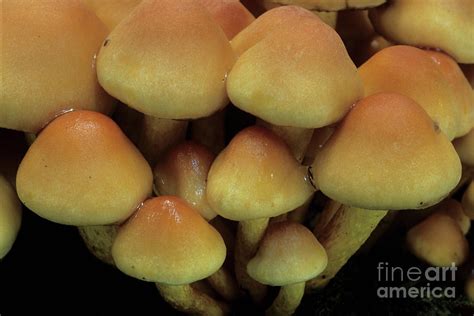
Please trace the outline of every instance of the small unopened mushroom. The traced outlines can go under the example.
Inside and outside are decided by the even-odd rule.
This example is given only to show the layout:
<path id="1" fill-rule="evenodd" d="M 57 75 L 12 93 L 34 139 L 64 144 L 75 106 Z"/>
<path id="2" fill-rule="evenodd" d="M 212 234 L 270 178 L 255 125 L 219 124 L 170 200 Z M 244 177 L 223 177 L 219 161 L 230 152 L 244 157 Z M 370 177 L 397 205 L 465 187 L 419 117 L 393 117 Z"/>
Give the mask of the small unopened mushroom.
<path id="1" fill-rule="evenodd" d="M 306 281 L 315 277 L 321 273 L 326 267 L 328 260 L 325 249 L 321 245 L 309 229 L 298 223 L 286 221 L 271 224 L 268 228 L 256 254 L 248 263 L 247 270 L 250 276 L 261 283 L 273 286 L 281 286 L 279 294 L 267 311 L 267 315 L 292 315 L 299 305 L 304 293 Z"/>
<path id="2" fill-rule="evenodd" d="M 469 245 L 461 229 L 454 219 L 447 215 L 436 213 L 430 216 L 409 230 L 406 237 L 407 246 L 411 253 L 421 260 L 431 265 L 447 267 L 452 265 L 453 263 L 458 266 L 465 262 L 469 254 Z"/>
<path id="3" fill-rule="evenodd" d="M 60 1 L 52 0 L 30 1 L 5 0 L 1 2 L 2 16 L 2 25 L 0 29 L 1 45 L 1 71 L 2 77 L 0 103 L 0 127 L 32 133 L 36 133 L 56 116 L 67 110 L 74 109 L 83 109 L 110 113 L 116 101 L 112 98 L 99 86 L 96 74 L 95 57 L 101 43 L 107 34 L 107 27 L 80 0 Z"/>
<path id="4" fill-rule="evenodd" d="M 368 11 L 370 18 L 377 32 L 395 43 L 439 49 L 447 53 L 460 63 L 474 63 L 474 7 L 471 0 L 445 1 L 428 1 L 394 0 Z"/>
<path id="5" fill-rule="evenodd" d="M 218 156 L 213 163 L 209 172 L 207 187 L 207 199 L 213 210 L 223 217 L 239 222 L 235 253 L 235 267 L 237 279 L 243 288 L 250 291 L 253 298 L 258 301 L 262 300 L 265 293 L 260 285 L 248 277 L 245 269 L 248 261 L 256 253 L 259 243 L 265 232 L 270 217 L 281 215 L 303 204 L 314 191 L 307 172 L 307 167 L 300 166 L 282 139 L 263 127 L 253 126 L 245 129 L 238 133 Z"/>
<path id="6" fill-rule="evenodd" d="M 11 249 L 15 241 L 21 225 L 22 219 L 22 211 L 21 204 L 14 189 L 4 176 L 0 173 L 0 250 L 0 260 L 6 256 Z"/>
<path id="7" fill-rule="evenodd" d="M 141 154 L 110 118 L 97 112 L 85 111 L 74 111 L 62 115 L 51 122 L 39 135 L 35 142 L 30 146 L 19 167 L 16 180 L 18 194 L 22 202 L 31 210 L 43 218 L 57 223 L 77 226 L 114 224 L 122 221 L 129 217 L 140 203 L 150 195 L 152 187 L 152 174 L 151 169 Z"/>
<path id="8" fill-rule="evenodd" d="M 215 300 L 191 287 L 190 283 L 206 278 L 217 271 L 223 264 L 226 254 L 226 248 L 223 240 L 219 233 L 201 217 L 199 213 L 188 204 L 179 198 L 172 196 L 162 196 L 145 201 L 135 214 L 131 217 L 120 227 L 112 248 L 112 254 L 117 267 L 122 272 L 132 277 L 149 282 L 155 282 L 165 300 L 181 311 L 194 314 L 209 315 L 223 315 L 224 311 L 222 306 Z"/>
<path id="9" fill-rule="evenodd" d="M 472 221 L 474 218 L 474 181 L 471 180 L 471 181 L 467 188 L 462 197 L 462 205 L 465 213 Z"/>
<path id="10" fill-rule="evenodd" d="M 462 74 L 457 64 L 450 60 L 448 56 L 428 52 L 411 46 L 399 45 L 382 49 L 359 67 L 359 73 L 363 81 L 366 96 L 383 92 L 402 94 L 411 98 L 424 108 L 438 127 L 448 136 L 450 140 L 467 134 L 474 123 L 474 108 L 472 104 L 474 96 L 467 80 Z"/>
<path id="11" fill-rule="evenodd" d="M 145 114 L 142 135 L 139 146 L 150 164 L 155 165 L 158 156 L 167 148 L 162 143 L 169 145 L 178 142 L 184 138 L 188 120 L 209 116 L 219 110 L 227 104 L 228 100 L 225 88 L 227 74 L 233 65 L 235 57 L 226 35 L 208 11 L 196 1 L 188 0 L 163 0 L 159 1 L 144 0 L 125 18 L 115 27 L 104 42 L 97 58 L 97 73 L 100 84 L 110 94 L 129 106 Z"/>

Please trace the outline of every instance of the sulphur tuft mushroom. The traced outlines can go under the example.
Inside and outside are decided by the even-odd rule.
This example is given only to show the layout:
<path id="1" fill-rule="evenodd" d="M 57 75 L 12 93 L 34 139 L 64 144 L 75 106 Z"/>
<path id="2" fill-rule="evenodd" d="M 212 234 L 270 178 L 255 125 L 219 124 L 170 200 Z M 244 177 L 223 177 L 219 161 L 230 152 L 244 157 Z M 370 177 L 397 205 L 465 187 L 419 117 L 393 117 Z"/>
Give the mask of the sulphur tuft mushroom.
<path id="1" fill-rule="evenodd" d="M 15 241 L 21 226 L 22 218 L 22 206 L 14 189 L 4 176 L 0 173 L 0 202 L 1 200 L 0 209 L 0 260 L 4 258 L 10 251 Z"/>

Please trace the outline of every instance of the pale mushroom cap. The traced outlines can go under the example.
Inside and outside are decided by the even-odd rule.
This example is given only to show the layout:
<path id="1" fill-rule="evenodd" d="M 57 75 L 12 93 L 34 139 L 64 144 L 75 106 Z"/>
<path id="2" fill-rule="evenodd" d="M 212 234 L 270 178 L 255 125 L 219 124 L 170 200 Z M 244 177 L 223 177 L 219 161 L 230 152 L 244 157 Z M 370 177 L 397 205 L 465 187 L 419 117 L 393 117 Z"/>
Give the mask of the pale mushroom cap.
<path id="1" fill-rule="evenodd" d="M 442 214 L 433 214 L 420 223 L 410 229 L 407 234 L 406 239 L 408 247 L 411 253 L 421 260 L 433 266 L 449 266 L 453 263 L 458 266 L 465 262 L 469 254 L 469 245 L 460 228 L 456 222 L 449 216 Z"/>
<path id="2" fill-rule="evenodd" d="M 462 205 L 465 213 L 470 219 L 474 219 L 474 183 L 472 180 L 463 195 L 462 200 Z"/>
<path id="3" fill-rule="evenodd" d="M 449 198 L 439 203 L 436 207 L 436 212 L 442 214 L 450 216 L 459 226 L 464 235 L 466 235 L 470 228 L 471 224 L 470 219 L 465 213 L 462 204 L 456 200 L 451 198 Z"/>
<path id="4" fill-rule="evenodd" d="M 341 123 L 317 156 L 313 164 L 316 185 L 327 196 L 344 204 L 367 209 L 380 209 L 391 210 L 424 208 L 434 204 L 443 199 L 459 182 L 461 175 L 461 163 L 451 143 L 433 122 L 422 108 L 411 99 L 402 95 L 381 93 L 367 97 L 358 102 Z"/>
<path id="5" fill-rule="evenodd" d="M 3 175 L 0 174 L 0 250 L 0 260 L 7 255 L 14 243 L 20 228 L 22 219 L 22 211 L 21 204 L 15 191 L 13 188 Z"/>
<path id="6" fill-rule="evenodd" d="M 100 113 L 88 111 L 76 111 L 64 114 L 53 121 L 42 131 L 27 152 L 19 167 L 16 180 L 19 198 L 27 207 L 40 216 L 57 223 L 80 226 L 85 225 L 102 225 L 115 223 L 126 219 L 151 192 L 152 186 L 152 170 L 140 153 L 110 118 Z"/>
<path id="7" fill-rule="evenodd" d="M 6 0 L 2 2 L 2 25 L 0 32 L 2 40 L 1 55 L 2 91 L 0 101 L 0 127 L 35 133 L 62 111 L 72 109 L 85 109 L 108 113 L 112 110 L 115 101 L 98 85 L 95 66 L 95 56 L 107 34 L 107 27 L 79 0 L 62 1 L 54 0 L 28 1 Z"/>
<path id="8" fill-rule="evenodd" d="M 235 57 L 227 38 L 222 30 L 207 10 L 198 3 L 191 0 L 159 0 L 161 1 L 145 0 L 117 25 L 104 42 L 97 59 L 97 72 L 100 84 L 112 95 L 131 107 L 147 115 L 169 119 L 188 119 L 209 116 L 227 104 L 228 100 L 225 89 L 226 76 L 233 64 Z"/>
<path id="9" fill-rule="evenodd" d="M 474 166 L 474 127 L 468 134 L 462 137 L 458 138 L 456 138 L 453 142 L 455 148 L 463 164 L 470 166 Z"/>
<path id="10" fill-rule="evenodd" d="M 417 48 L 403 45 L 398 45 L 384 48 L 359 67 L 359 74 L 362 79 L 366 96 L 381 92 L 393 92 L 402 94 L 411 98 L 424 108 L 430 116 L 450 139 L 463 135 L 468 131 L 464 125 L 472 124 L 472 101 L 473 95 L 467 96 L 458 96 L 459 91 L 457 87 L 440 64 L 425 51 Z M 469 113 L 470 118 L 461 116 L 462 112 Z M 466 88 L 461 86 L 460 90 Z"/>
<path id="11" fill-rule="evenodd" d="M 171 284 L 187 284 L 207 277 L 219 269 L 223 264 L 226 254 L 226 248 L 223 240 L 219 233 L 199 215 L 199 213 L 179 198 L 171 196 L 162 196 L 145 201 L 142 207 L 120 228 L 112 248 L 112 254 L 118 269 L 130 276 L 147 281 Z"/>
<path id="12" fill-rule="evenodd" d="M 308 179 L 306 168 L 299 165 L 284 141 L 268 130 L 262 127 L 252 126 L 241 131 L 233 138 L 229 144 L 218 156 L 213 163 L 208 175 L 207 190 L 207 198 L 210 205 L 217 213 L 225 218 L 238 221 L 277 216 L 287 212 L 303 204 L 314 191 Z"/>
<path id="13" fill-rule="evenodd" d="M 301 16 L 290 23 L 282 23 L 279 28 L 275 28 L 240 55 L 228 77 L 227 89 L 230 100 L 239 108 L 275 125 L 309 128 L 315 128 L 325 126 L 335 122 L 342 118 L 356 101 L 363 96 L 363 87 L 355 66 L 349 57 L 342 41 L 336 32 L 317 17 L 310 13 L 311 17 Z M 243 37 L 252 26 L 239 34 L 236 38 Z M 286 6 L 272 10 L 284 10 Z M 290 8 L 289 12 L 300 11 Z"/>
<path id="14" fill-rule="evenodd" d="M 206 194 L 206 188 L 207 176 L 211 165 L 215 157 L 213 153 L 204 146 L 194 142 L 185 142 L 172 147 L 160 160 L 154 168 L 154 185 L 158 195 L 175 195 L 181 198 L 194 207 L 205 219 L 210 220 L 214 218 L 217 214 L 210 206 L 207 201 Z"/>
<path id="15" fill-rule="evenodd" d="M 238 0 L 198 0 L 210 13 L 217 23 L 219 24 L 229 40 L 233 38 L 237 34 L 255 20 L 255 18 L 245 6 Z"/>
<path id="16" fill-rule="evenodd" d="M 337 11 L 351 9 L 359 9 L 370 8 L 378 6 L 384 3 L 387 0 L 262 0 L 265 2 L 274 2 L 279 4 L 292 5 L 297 5 L 308 9 L 324 11 Z"/>
<path id="17" fill-rule="evenodd" d="M 249 262 L 247 266 L 247 273 L 254 279 L 261 283 L 273 286 L 282 286 L 300 282 L 304 282 L 315 277 L 325 270 L 328 262 L 328 258 L 325 250 L 310 230 L 298 223 L 285 221 L 274 223 L 269 226 L 261 243 L 257 253 Z"/>
<path id="18" fill-rule="evenodd" d="M 82 0 L 101 20 L 106 26 L 110 31 L 137 6 L 142 0 Z"/>
<path id="19" fill-rule="evenodd" d="M 389 2 L 385 5 L 370 10 L 369 14 L 372 22 L 377 32 L 392 41 L 399 43 L 416 46 L 438 48 L 446 52 L 455 58 L 459 63 L 474 63 L 474 6 L 471 0 L 443 1 L 428 1 L 397 0 Z"/>

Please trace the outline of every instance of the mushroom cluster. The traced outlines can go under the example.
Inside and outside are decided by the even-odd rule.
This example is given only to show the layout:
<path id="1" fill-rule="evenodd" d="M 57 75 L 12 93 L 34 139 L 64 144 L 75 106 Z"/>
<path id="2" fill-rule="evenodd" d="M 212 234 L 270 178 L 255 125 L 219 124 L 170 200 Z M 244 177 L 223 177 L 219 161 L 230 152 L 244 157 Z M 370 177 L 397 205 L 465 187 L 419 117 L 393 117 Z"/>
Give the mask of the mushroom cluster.
<path id="1" fill-rule="evenodd" d="M 394 222 L 406 223 L 406 247 L 415 257 L 432 266 L 462 265 L 470 258 L 467 236 L 474 213 L 474 95 L 472 78 L 474 43 L 474 6 L 468 1 L 354 0 L 350 1 L 294 0 L 243 1 L 233 0 L 54 0 L 28 1 L 6 0 L 2 1 L 0 129 L 24 132 L 29 142 L 28 150 L 11 150 L 11 134 L 0 132 L 0 259 L 7 255 L 21 227 L 22 206 L 48 221 L 76 227 L 86 246 L 95 257 L 133 278 L 153 283 L 164 300 L 181 312 L 203 315 L 227 315 L 245 297 L 269 315 L 294 315 L 305 293 L 326 286 L 353 255 L 370 247 Z M 473 297 L 473 278 L 466 280 L 466 292 Z"/>

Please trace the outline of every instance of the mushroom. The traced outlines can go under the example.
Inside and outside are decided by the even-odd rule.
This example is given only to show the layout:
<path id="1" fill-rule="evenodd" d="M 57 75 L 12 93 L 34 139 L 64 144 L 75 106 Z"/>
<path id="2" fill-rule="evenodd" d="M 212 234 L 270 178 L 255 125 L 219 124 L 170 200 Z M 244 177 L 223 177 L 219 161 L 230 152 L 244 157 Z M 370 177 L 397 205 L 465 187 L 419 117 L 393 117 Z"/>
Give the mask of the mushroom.
<path id="1" fill-rule="evenodd" d="M 215 300 L 191 287 L 190 283 L 206 278 L 216 272 L 223 264 L 226 254 L 226 248 L 223 240 L 219 233 L 200 216 L 198 212 L 180 198 L 172 196 L 162 196 L 147 200 L 119 229 L 112 248 L 112 254 L 117 267 L 122 272 L 132 277 L 149 282 L 155 282 L 164 299 L 180 311 L 196 314 L 209 315 L 223 315 L 224 311 L 222 306 Z"/>
<path id="2" fill-rule="evenodd" d="M 154 168 L 154 190 L 157 195 L 174 195 L 179 197 L 188 203 L 195 209 L 209 222 L 218 215 L 207 202 L 206 193 L 206 188 L 207 176 L 211 165 L 215 157 L 206 147 L 192 141 L 188 141 L 174 146 L 168 150 Z M 209 283 L 214 287 L 219 294 L 229 301 L 234 300 L 238 297 L 239 293 L 237 285 L 230 274 L 228 270 L 223 267 L 208 278 Z"/>
<path id="3" fill-rule="evenodd" d="M 463 209 L 466 215 L 472 220 L 474 219 L 474 181 L 471 180 L 471 181 L 467 188 L 462 197 L 462 203 Z"/>
<path id="4" fill-rule="evenodd" d="M 474 301 L 474 274 L 470 273 L 472 274 L 470 275 L 466 278 L 464 288 L 464 292 L 468 299 L 472 302 Z"/>
<path id="5" fill-rule="evenodd" d="M 22 222 L 22 211 L 21 204 L 14 189 L 4 176 L 0 173 L 0 201 L 2 201 L 0 205 L 0 260 L 4 258 L 10 251 L 15 241 Z"/>
<path id="6" fill-rule="evenodd" d="M 453 143 L 458 154 L 463 164 L 470 168 L 474 168 L 474 128 L 472 128 L 469 133 L 459 138 L 454 139 Z"/>
<path id="7" fill-rule="evenodd" d="M 51 122 L 39 135 L 35 142 L 30 146 L 19 167 L 16 180 L 17 190 L 21 201 L 31 210 L 43 218 L 61 224 L 81 226 L 92 225 L 103 225 L 119 223 L 129 217 L 140 203 L 150 195 L 152 186 L 152 174 L 151 169 L 141 154 L 125 136 L 114 122 L 108 117 L 97 112 L 87 111 L 74 111 L 62 115 Z"/>
<path id="8" fill-rule="evenodd" d="M 249 277 L 246 272 L 246 266 L 249 259 L 253 257 L 264 234 L 270 217 L 281 215 L 303 204 L 314 191 L 307 173 L 307 167 L 300 166 L 282 139 L 263 127 L 253 126 L 243 130 L 236 135 L 214 161 L 209 172 L 206 193 L 208 202 L 216 213 L 225 218 L 239 222 L 235 250 L 235 270 L 238 281 L 242 287 L 250 292 L 255 301 L 261 301 L 265 294 L 264 288 Z"/>
<path id="9" fill-rule="evenodd" d="M 312 166 L 316 186 L 328 197 L 345 205 L 367 210 L 367 218 L 371 219 L 373 210 L 391 210 L 422 209 L 437 203 L 450 193 L 459 181 L 461 173 L 461 164 L 453 147 L 444 133 L 440 131 L 422 108 L 410 98 L 399 94 L 379 93 L 360 100 L 340 124 L 318 154 Z M 347 220 L 345 215 L 338 218 L 332 216 L 331 225 L 327 225 L 317 236 L 328 236 L 319 239 L 327 251 L 329 258 L 328 267 L 332 265 L 332 251 L 325 242 L 332 241 L 340 245 L 348 244 L 354 249 L 358 249 L 342 234 L 337 238 L 340 231 L 351 231 L 348 236 L 359 234 L 368 237 L 374 228 L 374 220 L 370 221 L 368 226 L 361 217 L 357 226 Z M 310 281 L 313 287 L 326 284 L 334 275 L 324 274 L 325 279 Z M 343 263 L 353 254 L 352 250 L 346 254 L 346 260 L 338 259 Z"/>
<path id="10" fill-rule="evenodd" d="M 443 214 L 449 216 L 457 223 L 461 230 L 465 236 L 468 232 L 471 225 L 470 218 L 466 214 L 461 203 L 456 200 L 451 198 L 447 198 L 434 207 L 434 213 Z"/>
<path id="11" fill-rule="evenodd" d="M 109 30 L 113 30 L 116 25 L 124 18 L 130 14 L 130 12 L 143 0 L 116 0 L 112 1 L 108 0 L 82 0 L 101 20 L 105 24 Z"/>
<path id="12" fill-rule="evenodd" d="M 411 253 L 421 260 L 433 266 L 447 267 L 452 265 L 453 263 L 458 266 L 464 263 L 469 254 L 469 245 L 460 228 L 456 221 L 446 214 L 436 213 L 431 215 L 408 231 L 406 237 L 407 246 Z"/>
<path id="13" fill-rule="evenodd" d="M 107 34 L 107 27 L 80 0 L 62 1 L 49 0 L 35 1 L 4 0 L 2 4 L 2 26 L 0 30 L 2 58 L 1 66 L 2 80 L 2 92 L 0 100 L 0 127 L 32 133 L 36 133 L 56 116 L 69 109 L 83 109 L 96 111 L 109 114 L 115 102 L 98 84 L 95 68 L 95 56 L 101 43 Z"/>
<path id="14" fill-rule="evenodd" d="M 281 286 L 280 292 L 272 304 L 267 310 L 267 315 L 292 315 L 299 305 L 304 294 L 305 286 L 306 281 L 319 275 L 326 267 L 328 262 L 328 258 L 325 250 L 309 229 L 298 223 L 284 221 L 282 222 L 272 223 L 267 230 L 256 255 L 248 262 L 247 267 L 248 274 L 253 278 L 263 284 L 274 286 Z"/>
<path id="15" fill-rule="evenodd" d="M 289 5 L 295 5 L 303 7 L 307 9 L 322 11 L 338 11 L 352 9 L 364 9 L 369 8 L 376 7 L 386 2 L 386 0 L 261 0 L 265 3 L 273 3 Z"/>
<path id="16" fill-rule="evenodd" d="M 285 139 L 299 161 L 303 159 L 307 147 L 311 139 L 313 129 L 329 125 L 338 121 L 348 112 L 351 105 L 363 96 L 362 83 L 341 39 L 335 31 L 306 9 L 293 6 L 283 6 L 268 11 L 256 19 L 252 24 L 237 35 L 232 41 L 232 46 L 239 57 L 229 75 L 227 82 L 227 89 L 230 100 L 239 108 L 256 116 L 272 125 L 271 129 Z M 269 124 L 263 124 L 268 128 Z"/>
<path id="17" fill-rule="evenodd" d="M 383 36 L 393 42 L 415 46 L 439 49 L 447 53 L 460 63 L 474 63 L 474 15 L 474 8 L 470 0 L 448 1 L 423 1 L 401 0 L 388 1 L 385 5 L 380 6 L 369 11 L 369 16 L 376 31 Z"/>
<path id="18" fill-rule="evenodd" d="M 466 134 L 472 128 L 474 111 L 472 104 L 474 96 L 469 88 L 469 84 L 457 65 L 446 56 L 438 55 L 410 46 L 399 45 L 384 48 L 373 56 L 359 68 L 359 73 L 363 81 L 366 96 L 381 92 L 394 92 L 408 96 L 421 105 L 439 127 L 451 140 Z"/>
<path id="19" fill-rule="evenodd" d="M 105 90 L 127 105 L 145 114 L 139 147 L 151 165 L 155 164 L 159 155 L 172 143 L 176 143 L 184 138 L 188 120 L 211 115 L 226 105 L 228 100 L 225 89 L 226 76 L 234 62 L 234 55 L 225 34 L 206 9 L 194 0 L 163 0 L 159 1 L 144 0 L 125 18 L 115 27 L 104 42 L 97 58 L 97 73 L 100 83 Z"/>

